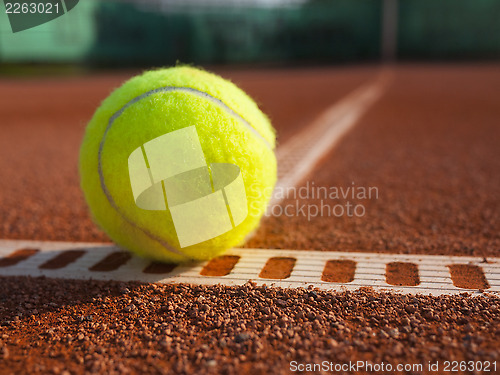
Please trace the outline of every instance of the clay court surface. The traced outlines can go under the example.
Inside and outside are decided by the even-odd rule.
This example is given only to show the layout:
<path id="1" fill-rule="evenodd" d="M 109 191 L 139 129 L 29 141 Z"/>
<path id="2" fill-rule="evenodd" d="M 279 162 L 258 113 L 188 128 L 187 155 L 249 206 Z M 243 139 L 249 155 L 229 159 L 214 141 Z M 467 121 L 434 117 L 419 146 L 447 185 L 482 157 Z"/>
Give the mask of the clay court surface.
<path id="1" fill-rule="evenodd" d="M 69 374 L 92 373 L 194 373 L 261 374 L 290 372 L 290 361 L 305 363 L 364 361 L 415 364 L 440 361 L 440 374 L 446 360 L 495 361 L 500 372 L 500 297 L 488 293 L 435 297 L 380 293 L 369 290 L 354 292 L 328 292 L 298 289 L 285 290 L 249 284 L 243 287 L 171 285 L 0 277 L 0 374 L 41 373 Z M 321 187 L 377 187 L 378 198 L 354 200 L 366 208 L 364 216 L 325 216 L 305 217 L 300 214 L 269 217 L 246 246 L 253 248 L 467 256 L 500 257 L 500 107 L 498 103 L 500 76 L 499 65 L 480 64 L 476 65 L 414 65 L 394 67 L 384 93 L 333 150 L 315 168 L 302 183 Z M 0 80 L 0 239 L 107 242 L 109 238 L 92 223 L 80 190 L 77 168 L 78 151 L 86 123 L 98 105 L 119 83 L 138 72 L 124 72 L 115 74 L 102 73 L 77 77 Z M 381 69 L 369 66 L 275 70 L 218 70 L 253 96 L 275 124 L 280 146 L 314 122 L 322 112 L 360 86 L 375 79 Z M 316 197 L 287 200 L 281 204 L 318 204 Z M 468 279 L 467 270 L 457 269 L 457 278 Z M 431 373 L 425 366 L 405 373 Z M 413 282 L 410 268 L 407 282 Z"/>

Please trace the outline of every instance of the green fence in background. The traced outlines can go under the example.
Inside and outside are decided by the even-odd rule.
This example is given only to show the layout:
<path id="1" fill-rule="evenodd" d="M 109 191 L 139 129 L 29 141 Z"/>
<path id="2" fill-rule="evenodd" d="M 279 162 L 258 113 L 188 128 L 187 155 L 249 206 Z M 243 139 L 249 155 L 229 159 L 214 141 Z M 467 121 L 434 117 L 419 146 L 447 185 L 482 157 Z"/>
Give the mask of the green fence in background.
<path id="1" fill-rule="evenodd" d="M 95 0 L 85 0 L 80 2 L 74 10 L 54 20 L 36 27 L 15 33 L 12 32 L 7 15 L 5 11 L 4 2 L 0 0 L 0 63 L 37 62 L 55 63 L 62 62 L 78 62 L 84 60 L 95 42 L 95 25 L 94 12 L 98 4 Z"/>
<path id="2" fill-rule="evenodd" d="M 72 11 L 46 24 L 14 34 L 10 29 L 2 1 L 0 7 L 0 63 L 79 63 L 101 66 L 136 66 L 165 65 L 179 62 L 204 64 L 209 63 L 312 62 L 332 63 L 339 62 L 374 61 L 380 60 L 383 0 L 313 0 L 301 5 L 290 4 L 280 7 L 207 7 L 167 9 L 141 6 L 128 2 L 105 0 L 82 0 Z M 471 59 L 500 57 L 500 0 L 402 0 L 399 5 L 397 56 L 401 59 Z"/>
<path id="3" fill-rule="evenodd" d="M 402 59 L 451 59 L 500 58 L 500 1 L 496 0 L 404 0 L 399 2 L 398 56 Z"/>
<path id="4" fill-rule="evenodd" d="M 156 64 L 173 63 L 177 61 L 201 63 L 241 63 L 279 61 L 348 61 L 377 58 L 379 46 L 380 3 L 372 0 L 338 0 L 331 2 L 315 2 L 298 7 L 268 8 L 200 8 L 195 11 L 160 13 L 139 11 L 131 5 L 109 2 L 100 4 L 95 11 L 97 29 L 96 42 L 88 56 L 91 62 L 111 64 L 117 61 L 126 61 L 136 64 Z"/>

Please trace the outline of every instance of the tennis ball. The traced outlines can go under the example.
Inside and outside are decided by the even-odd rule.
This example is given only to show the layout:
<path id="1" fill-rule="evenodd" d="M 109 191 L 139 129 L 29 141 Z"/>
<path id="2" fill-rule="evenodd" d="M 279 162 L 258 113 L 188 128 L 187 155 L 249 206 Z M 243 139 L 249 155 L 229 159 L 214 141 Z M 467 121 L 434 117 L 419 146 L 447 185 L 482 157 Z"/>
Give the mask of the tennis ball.
<path id="1" fill-rule="evenodd" d="M 269 120 L 252 99 L 234 84 L 216 75 L 190 67 L 183 66 L 146 72 L 127 81 L 104 100 L 93 116 L 86 129 L 79 156 L 79 170 L 82 189 L 93 219 L 117 244 L 141 256 L 160 261 L 178 263 L 193 260 L 205 260 L 219 255 L 229 248 L 243 244 L 247 236 L 256 229 L 269 201 L 276 181 L 275 132 Z"/>

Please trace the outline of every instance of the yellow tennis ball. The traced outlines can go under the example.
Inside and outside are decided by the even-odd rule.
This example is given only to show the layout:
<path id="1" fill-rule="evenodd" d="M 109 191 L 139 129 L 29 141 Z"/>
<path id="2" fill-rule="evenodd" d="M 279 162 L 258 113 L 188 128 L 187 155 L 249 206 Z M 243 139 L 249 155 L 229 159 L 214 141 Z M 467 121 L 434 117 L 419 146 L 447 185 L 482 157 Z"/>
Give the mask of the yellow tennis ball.
<path id="1" fill-rule="evenodd" d="M 276 181 L 275 132 L 269 120 L 250 97 L 232 83 L 208 72 L 189 67 L 175 67 L 146 72 L 126 82 L 106 99 L 97 110 L 87 127 L 80 151 L 79 168 L 82 189 L 94 220 L 117 244 L 142 256 L 161 261 L 174 262 L 209 259 L 222 253 L 230 247 L 241 245 L 249 234 L 255 230 L 265 211 Z"/>

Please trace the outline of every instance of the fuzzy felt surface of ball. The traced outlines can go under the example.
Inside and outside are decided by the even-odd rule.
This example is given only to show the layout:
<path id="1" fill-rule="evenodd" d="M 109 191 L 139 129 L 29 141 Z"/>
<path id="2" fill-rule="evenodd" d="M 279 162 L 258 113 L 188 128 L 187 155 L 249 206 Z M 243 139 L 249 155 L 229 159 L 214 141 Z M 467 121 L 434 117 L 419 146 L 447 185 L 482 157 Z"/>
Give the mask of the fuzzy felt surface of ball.
<path id="1" fill-rule="evenodd" d="M 275 132 L 268 118 L 251 98 L 234 84 L 216 75 L 196 68 L 182 66 L 146 72 L 127 81 L 102 102 L 87 126 L 79 154 L 79 170 L 82 190 L 94 221 L 117 244 L 141 256 L 159 261 L 179 263 L 194 260 L 208 260 L 223 253 L 229 248 L 242 245 L 247 237 L 257 228 L 270 200 L 277 176 L 277 165 L 275 155 Z"/>

